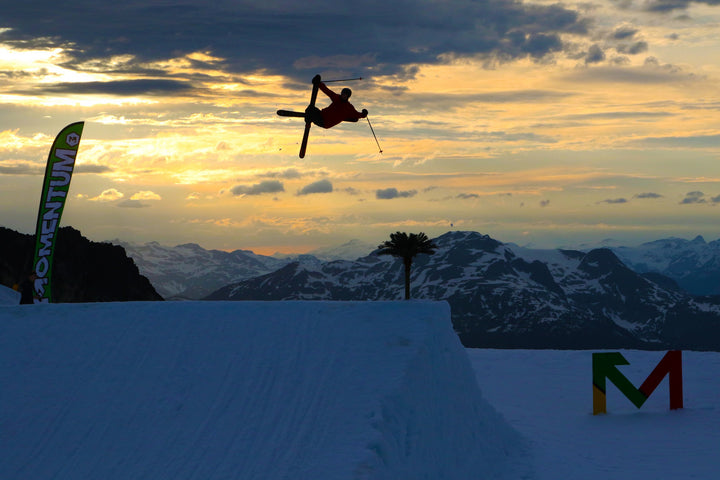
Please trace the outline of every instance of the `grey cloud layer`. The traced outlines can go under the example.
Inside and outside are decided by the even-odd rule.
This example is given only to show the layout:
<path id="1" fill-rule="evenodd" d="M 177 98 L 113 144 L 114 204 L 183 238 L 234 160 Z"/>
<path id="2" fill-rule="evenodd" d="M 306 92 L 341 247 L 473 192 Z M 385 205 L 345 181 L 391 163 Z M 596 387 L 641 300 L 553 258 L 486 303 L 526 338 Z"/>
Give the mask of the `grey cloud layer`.
<path id="1" fill-rule="evenodd" d="M 298 191 L 298 195 L 306 195 L 318 193 L 329 193 L 333 192 L 333 187 L 331 182 L 327 179 L 323 179 L 312 183 L 304 187 Z"/>
<path id="2" fill-rule="evenodd" d="M 269 180 L 267 181 L 263 181 L 257 184 L 249 185 L 239 185 L 232 188 L 230 192 L 234 195 L 260 195 L 266 193 L 275 193 L 284 192 L 284 186 L 282 182 L 275 180 Z"/>
<path id="3" fill-rule="evenodd" d="M 165 59 L 182 53 L 208 51 L 227 60 L 225 68 L 242 73 L 260 69 L 305 78 L 309 72 L 328 70 L 350 70 L 359 73 L 371 68 L 376 72 L 393 73 L 402 71 L 403 66 L 417 62 L 437 62 L 440 55 L 469 56 L 484 54 L 501 58 L 538 57 L 562 49 L 560 33 L 587 33 L 587 22 L 576 12 L 558 5 L 546 6 L 528 5 L 508 0 L 393 1 L 377 0 L 358 3 L 348 0 L 297 2 L 270 0 L 260 3 L 254 0 L 203 2 L 176 1 L 159 4 L 145 1 L 105 2 L 77 0 L 70 9 L 59 9 L 56 2 L 18 2 L 3 12 L 0 28 L 11 28 L 0 35 L 0 41 L 13 42 L 16 46 L 59 45 L 72 49 L 68 65 L 78 66 L 83 61 L 108 58 L 114 55 L 131 54 L 143 60 Z"/>
<path id="4" fill-rule="evenodd" d="M 694 3 L 710 5 L 720 5 L 720 0 L 650 0 L 643 5 L 648 11 L 664 13 L 665 12 L 671 12 L 677 10 L 687 9 L 690 5 Z"/>
<path id="5" fill-rule="evenodd" d="M 417 190 L 400 191 L 396 188 L 392 187 L 393 188 L 380 189 L 376 191 L 376 199 L 387 200 L 399 198 L 409 198 L 414 196 L 417 194 Z"/>

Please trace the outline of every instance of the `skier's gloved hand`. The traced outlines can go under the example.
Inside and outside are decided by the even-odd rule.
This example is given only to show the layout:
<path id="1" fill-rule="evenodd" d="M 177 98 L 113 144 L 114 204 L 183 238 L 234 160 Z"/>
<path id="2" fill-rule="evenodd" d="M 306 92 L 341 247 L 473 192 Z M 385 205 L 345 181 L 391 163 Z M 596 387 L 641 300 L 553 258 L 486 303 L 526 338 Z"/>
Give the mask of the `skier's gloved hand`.
<path id="1" fill-rule="evenodd" d="M 368 113 L 368 110 L 367 109 L 363 109 L 361 112 L 363 116 L 364 117 L 362 118 L 367 117 Z"/>
<path id="2" fill-rule="evenodd" d="M 319 84 L 321 81 L 321 76 L 318 74 L 313 77 L 312 82 L 314 84 Z"/>

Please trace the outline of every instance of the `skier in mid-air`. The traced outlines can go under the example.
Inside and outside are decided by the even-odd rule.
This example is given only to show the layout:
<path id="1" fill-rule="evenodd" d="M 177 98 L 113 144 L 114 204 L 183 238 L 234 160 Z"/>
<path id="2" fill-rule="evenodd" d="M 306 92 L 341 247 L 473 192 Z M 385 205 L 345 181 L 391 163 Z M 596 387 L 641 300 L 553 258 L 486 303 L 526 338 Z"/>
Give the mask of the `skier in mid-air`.
<path id="1" fill-rule="evenodd" d="M 344 121 L 356 122 L 361 118 L 367 118 L 368 112 L 365 108 L 359 113 L 349 101 L 352 91 L 348 88 L 343 88 L 339 95 L 328 88 L 320 79 L 320 75 L 316 75 L 312 80 L 313 84 L 318 86 L 331 100 L 331 104 L 325 108 L 321 110 L 311 104 L 305 111 L 306 119 L 319 126 L 328 129 Z"/>
<path id="2" fill-rule="evenodd" d="M 348 88 L 343 88 L 340 95 L 329 89 L 318 74 L 312 79 L 313 87 L 309 105 L 304 112 L 285 110 L 278 110 L 277 115 L 284 117 L 299 117 L 305 119 L 305 127 L 299 153 L 299 158 L 304 158 L 307 146 L 310 128 L 313 123 L 323 128 L 328 129 L 344 121 L 356 122 L 361 118 L 367 118 L 368 112 L 365 108 L 359 113 L 349 101 L 352 91 Z M 318 90 L 322 90 L 331 100 L 331 104 L 321 110 L 315 106 Z M 377 138 L 368 118 L 368 123 L 377 143 Z M 336 81 L 360 80 L 361 78 L 341 80 L 331 80 L 327 82 Z M 378 143 L 379 153 L 383 152 Z"/>

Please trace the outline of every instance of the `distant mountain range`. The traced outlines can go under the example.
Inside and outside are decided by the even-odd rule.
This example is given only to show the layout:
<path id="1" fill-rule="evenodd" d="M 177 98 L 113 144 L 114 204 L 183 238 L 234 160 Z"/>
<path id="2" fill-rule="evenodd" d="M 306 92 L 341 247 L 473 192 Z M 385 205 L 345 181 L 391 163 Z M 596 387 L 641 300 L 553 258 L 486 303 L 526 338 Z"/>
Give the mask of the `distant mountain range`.
<path id="1" fill-rule="evenodd" d="M 466 346 L 569 348 L 690 348 L 720 350 L 720 298 L 709 294 L 720 293 L 720 241 L 706 243 L 700 236 L 692 240 L 664 239 L 634 247 L 617 247 L 582 250 L 541 250 L 506 244 L 475 232 L 451 232 L 434 239 L 440 248 L 434 255 L 417 256 L 412 272 L 412 298 L 447 300 L 451 305 L 454 325 Z M 231 252 L 204 249 L 194 243 L 167 248 L 156 243 L 141 245 L 119 242 L 165 299 L 264 300 L 311 299 L 340 300 L 400 300 L 403 296 L 403 270 L 398 259 L 373 255 L 374 246 L 353 241 L 335 250 L 320 251 L 313 255 L 270 257 L 243 250 Z"/>
<path id="2" fill-rule="evenodd" d="M 323 261 L 346 260 L 354 260 L 360 257 L 366 256 L 370 252 L 376 249 L 377 244 L 373 244 L 354 239 L 338 246 L 323 247 L 311 251 L 306 254 Z M 286 255 L 274 254 L 273 257 L 280 258 L 292 258 L 298 255 Z"/>
<path id="3" fill-rule="evenodd" d="M 633 247 L 598 248 L 587 251 L 566 249 L 546 250 L 527 248 L 501 242 L 476 232 L 451 232 L 434 239 L 439 247 L 434 255 L 418 255 L 412 269 L 412 298 L 446 301 L 450 304 L 454 326 L 464 344 L 471 347 L 577 348 L 688 348 L 720 351 L 720 280 L 720 241 L 664 239 Z M 140 245 L 119 242 L 121 246 L 91 242 L 69 226 L 60 230 L 55 270 L 56 302 L 91 302 L 165 299 L 261 300 L 401 300 L 403 296 L 403 270 L 400 259 L 377 255 L 373 246 L 351 242 L 335 250 L 282 258 L 265 256 L 242 250 L 231 252 L 208 250 L 192 243 L 169 248 L 155 243 Z M 10 287 L 27 273 L 33 238 L 0 227 L 3 248 L 0 257 L 0 283 Z M 351 259 L 329 260 L 335 255 L 349 255 Z M 352 259 L 358 248 L 370 250 Z"/>
<path id="4" fill-rule="evenodd" d="M 354 259 L 364 255 L 373 250 L 374 246 L 357 240 L 353 240 L 340 246 L 319 249 L 307 254 L 263 256 L 248 250 L 236 250 L 232 252 L 205 249 L 196 244 L 185 244 L 172 247 L 160 245 L 156 242 L 139 244 L 115 240 L 112 243 L 122 246 L 133 259 L 141 272 L 150 279 L 157 290 L 165 299 L 200 299 L 228 284 L 270 273 L 290 263 L 297 262 L 309 266 L 319 265 L 324 261 L 340 259 Z"/>
<path id="5" fill-rule="evenodd" d="M 196 244 L 185 244 L 172 247 L 153 242 L 142 244 L 114 240 L 110 242 L 124 247 L 130 257 L 134 259 L 142 274 L 148 277 L 161 295 L 167 299 L 200 299 L 226 285 L 270 273 L 296 261 L 309 266 L 336 260 L 354 260 L 366 256 L 375 249 L 374 245 L 356 239 L 339 246 L 318 249 L 304 255 L 286 255 L 276 254 L 272 256 L 259 255 L 247 250 L 238 250 L 231 252 L 205 249 Z M 636 272 L 646 274 L 659 273 L 674 280 L 679 287 L 694 295 L 720 295 L 720 240 L 707 243 L 699 236 L 692 240 L 673 238 L 663 239 L 632 247 L 614 245 L 614 241 L 602 246 L 613 251 L 623 263 Z M 577 250 L 587 252 L 594 249 L 582 245 Z M 513 244 L 506 244 L 514 248 L 520 248 Z"/>
<path id="6" fill-rule="evenodd" d="M 720 349 L 720 298 L 695 297 L 684 291 L 671 279 L 657 273 L 640 274 L 630 269 L 609 249 L 597 249 L 586 252 L 571 250 L 534 250 L 503 243 L 475 232 L 451 232 L 434 239 L 439 248 L 435 254 L 418 256 L 412 269 L 412 297 L 420 299 L 447 300 L 451 306 L 454 326 L 464 344 L 470 347 L 568 348 L 672 348 Z M 389 300 L 402 298 L 403 270 L 400 260 L 371 254 L 353 261 L 343 260 L 310 265 L 293 262 L 274 272 L 228 285 L 206 298 L 213 300 Z"/>
<path id="7" fill-rule="evenodd" d="M 698 295 L 720 295 L 720 239 L 707 243 L 701 235 L 692 240 L 673 238 L 663 239 L 646 243 L 636 247 L 611 247 L 614 253 L 627 265 L 634 270 L 641 273 L 650 272 L 660 273 L 673 279 L 684 289 L 691 293 Z"/>

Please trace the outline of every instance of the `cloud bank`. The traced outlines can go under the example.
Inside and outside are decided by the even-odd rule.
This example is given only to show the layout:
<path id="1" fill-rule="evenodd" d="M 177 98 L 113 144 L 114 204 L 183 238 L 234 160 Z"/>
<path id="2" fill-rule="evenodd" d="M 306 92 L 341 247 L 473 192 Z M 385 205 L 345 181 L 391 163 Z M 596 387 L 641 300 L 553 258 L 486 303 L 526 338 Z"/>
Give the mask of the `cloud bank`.
<path id="1" fill-rule="evenodd" d="M 436 63 L 459 57 L 488 56 L 502 60 L 530 57 L 539 58 L 564 49 L 562 34 L 587 34 L 587 21 L 576 12 L 560 5 L 532 5 L 510 0 L 477 1 L 459 0 L 418 2 L 411 0 L 369 0 L 360 5 L 351 0 L 292 2 L 285 0 L 220 0 L 209 3 L 181 0 L 162 3 L 130 0 L 121 3 L 78 0 L 68 9 L 59 9 L 56 2 L 42 0 L 35 2 L 19 2 L 4 11 L 0 42 L 10 43 L 16 48 L 63 47 L 67 56 L 65 66 L 76 69 L 118 70 L 117 58 L 130 55 L 134 60 L 121 65 L 125 70 L 141 68 L 140 63 L 169 59 L 195 52 L 208 52 L 228 70 L 237 73 L 262 71 L 306 78 L 311 72 L 332 70 L 361 73 L 402 73 L 407 65 L 419 63 Z M 88 84 L 84 87 L 98 93 L 117 92 L 162 92 L 188 88 L 185 84 L 164 80 L 155 80 L 149 83 Z M 49 88 L 64 91 L 73 86 L 60 84 Z"/>

